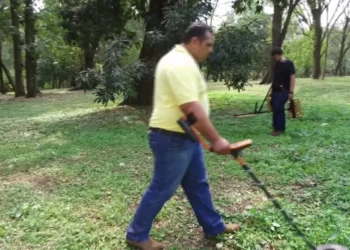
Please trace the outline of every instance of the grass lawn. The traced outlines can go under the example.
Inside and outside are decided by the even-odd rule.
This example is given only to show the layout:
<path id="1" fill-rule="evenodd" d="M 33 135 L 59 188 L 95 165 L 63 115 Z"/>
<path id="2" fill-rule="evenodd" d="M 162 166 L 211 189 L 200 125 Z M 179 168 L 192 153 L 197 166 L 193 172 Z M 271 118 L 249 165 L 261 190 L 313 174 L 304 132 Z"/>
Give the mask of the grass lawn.
<path id="1" fill-rule="evenodd" d="M 0 97 L 0 250 L 33 249 L 129 249 L 124 245 L 125 230 L 152 175 L 153 160 L 148 145 L 146 130 L 149 110 L 145 109 L 138 110 L 110 105 L 106 108 L 93 102 L 94 97 L 92 93 L 57 91 L 47 91 L 42 98 L 14 100 L 8 96 Z M 254 171 L 316 245 L 332 242 L 350 246 L 350 147 L 350 78 L 330 78 L 325 81 L 297 80 L 296 97 L 301 100 L 303 115 L 302 119 L 288 119 L 286 134 L 280 137 L 271 137 L 271 113 L 242 118 L 233 117 L 234 113 L 251 112 L 256 101 L 262 101 L 269 86 L 248 87 L 243 93 L 228 91 L 223 85 L 211 84 L 210 96 L 212 107 L 212 119 L 219 131 L 232 142 L 250 138 L 255 144 L 245 151 L 245 158 Z M 229 158 L 207 153 L 206 158 L 209 177 L 215 204 L 227 222 L 240 222 L 243 229 L 234 236 L 225 236 L 218 239 L 221 244 L 203 239 L 194 215 L 181 189 L 165 206 L 154 223 L 152 236 L 165 242 L 169 249 L 215 249 L 220 245 L 221 249 L 268 250 L 308 249 L 290 228 L 283 218 L 239 166 Z"/>

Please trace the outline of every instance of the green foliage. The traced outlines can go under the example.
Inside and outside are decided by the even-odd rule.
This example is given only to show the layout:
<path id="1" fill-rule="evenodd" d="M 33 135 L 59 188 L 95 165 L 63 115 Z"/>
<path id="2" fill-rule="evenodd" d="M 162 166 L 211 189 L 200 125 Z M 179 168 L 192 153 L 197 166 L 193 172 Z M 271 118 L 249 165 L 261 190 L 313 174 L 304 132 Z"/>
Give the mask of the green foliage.
<path id="1" fill-rule="evenodd" d="M 211 1 L 209 0 L 196 0 L 184 1 L 168 0 L 165 6 L 162 11 L 164 15 L 164 19 L 161 23 L 157 24 L 153 30 L 148 31 L 146 40 L 150 43 L 149 46 L 156 48 L 163 54 L 165 53 L 176 44 L 181 42 L 184 32 L 188 26 L 192 23 L 196 21 L 203 21 L 207 20 L 210 16 L 212 10 Z"/>
<path id="2" fill-rule="evenodd" d="M 233 9 L 235 9 L 236 13 L 242 13 L 252 9 L 256 12 L 254 13 L 259 13 L 263 11 L 264 6 L 266 3 L 266 1 L 264 0 L 234 0 L 233 3 Z"/>
<path id="3" fill-rule="evenodd" d="M 69 43 L 76 43 L 83 48 L 91 46 L 89 43 L 94 42 L 102 37 L 109 38 L 115 34 L 121 33 L 127 20 L 127 6 L 126 1 L 121 0 L 115 1 L 110 0 L 100 1 L 95 0 L 91 1 L 79 0 L 81 1 L 61 0 L 61 4 L 60 15 L 62 18 L 61 26 L 67 30 L 66 38 Z"/>
<path id="4" fill-rule="evenodd" d="M 125 25 L 131 16 L 131 8 L 130 3 L 126 0 L 103 0 L 105 1 L 95 0 L 90 1 L 82 0 L 77 1 L 69 0 L 61 0 L 60 13 L 62 27 L 67 31 L 65 36 L 66 42 L 79 46 L 84 52 L 84 69 L 94 68 L 95 64 L 94 59 L 97 49 L 100 44 L 101 40 L 109 40 L 121 34 L 124 30 Z"/>
<path id="5" fill-rule="evenodd" d="M 142 46 L 142 53 L 140 53 L 140 60 L 128 60 L 127 64 L 121 65 L 126 57 L 126 52 L 131 48 L 136 38 L 139 43 L 137 37 L 128 38 L 124 40 L 118 39 L 113 42 L 107 51 L 101 72 L 103 81 L 96 92 L 97 97 L 96 101 L 105 105 L 110 101 L 116 101 L 116 95 L 122 95 L 126 99 L 130 98 L 135 99 L 138 95 L 144 93 L 136 93 L 137 84 L 143 84 L 142 80 L 149 77 L 152 78 L 156 64 L 162 55 L 169 51 L 176 43 L 180 43 L 185 29 L 193 22 L 202 19 L 209 18 L 212 8 L 209 0 L 201 1 L 197 0 L 181 1 L 169 0 L 161 11 L 161 13 L 154 13 L 147 9 L 143 9 L 143 4 L 136 7 L 141 8 L 139 15 L 145 18 L 146 31 Z M 160 14 L 164 15 L 164 19 L 158 21 L 157 16 Z"/>
<path id="6" fill-rule="evenodd" d="M 165 30 L 163 34 L 167 41 L 172 45 L 180 42 L 184 32 L 189 25 L 195 21 L 199 21 L 206 22 L 209 18 L 213 10 L 212 5 L 210 0 L 191 0 L 184 3 L 180 1 L 176 1 L 168 1 L 167 5 L 164 9 L 164 17 Z"/>
<path id="7" fill-rule="evenodd" d="M 213 75 L 214 81 L 224 81 L 226 86 L 234 89 L 243 90 L 250 77 L 251 68 L 258 55 L 259 49 L 257 46 L 261 39 L 247 28 L 238 28 L 234 26 L 229 26 L 223 25 L 215 35 L 215 48 L 213 54 L 207 59 L 206 68 L 207 74 Z"/>
<path id="8" fill-rule="evenodd" d="M 249 27 L 249 30 L 256 36 L 255 43 L 254 47 L 258 48 L 258 50 L 255 54 L 253 63 L 250 68 L 250 73 L 252 74 L 256 73 L 258 75 L 263 72 L 267 70 L 270 62 L 270 54 L 271 40 L 270 42 L 271 34 L 271 15 L 264 12 L 256 13 L 251 10 L 248 10 L 239 16 L 236 24 L 234 24 L 236 27 L 241 28 Z"/>
<path id="9" fill-rule="evenodd" d="M 80 48 L 76 46 L 67 44 L 64 39 L 65 32 L 63 28 L 59 25 L 60 21 L 58 13 L 59 13 L 59 8 L 58 1 L 54 0 L 49 2 L 41 12 L 37 22 L 37 52 L 39 56 L 37 64 L 38 64 L 38 74 L 37 78 L 38 82 L 38 86 L 43 87 L 48 85 L 53 88 L 63 87 L 67 87 L 67 83 L 71 80 L 72 76 L 78 71 L 80 67 L 82 54 Z"/>
<path id="10" fill-rule="evenodd" d="M 95 101 L 104 105 L 107 106 L 109 101 L 115 102 L 115 96 L 122 95 L 127 97 L 136 95 L 135 86 L 145 72 L 145 67 L 143 63 L 138 60 L 126 63 L 123 63 L 123 58 L 127 57 L 129 49 L 132 47 L 132 42 L 128 39 L 119 39 L 117 40 L 111 41 L 107 44 L 107 48 L 104 57 L 104 63 L 100 69 L 89 70 L 91 69 L 81 71 L 77 80 L 84 86 L 86 86 L 91 89 L 97 86 L 95 93 L 96 97 Z"/>
<path id="11" fill-rule="evenodd" d="M 4 0 L 0 1 L 0 42 L 3 42 L 7 36 L 8 37 L 11 33 L 11 22 L 9 10 L 9 3 L 6 1 L 2 1 Z"/>
<path id="12" fill-rule="evenodd" d="M 286 42 L 285 46 L 285 50 L 286 56 L 294 62 L 297 72 L 297 76 L 306 77 L 310 77 L 312 71 L 313 65 L 313 43 L 312 34 L 310 33 L 304 36 L 300 36 L 290 41 Z"/>

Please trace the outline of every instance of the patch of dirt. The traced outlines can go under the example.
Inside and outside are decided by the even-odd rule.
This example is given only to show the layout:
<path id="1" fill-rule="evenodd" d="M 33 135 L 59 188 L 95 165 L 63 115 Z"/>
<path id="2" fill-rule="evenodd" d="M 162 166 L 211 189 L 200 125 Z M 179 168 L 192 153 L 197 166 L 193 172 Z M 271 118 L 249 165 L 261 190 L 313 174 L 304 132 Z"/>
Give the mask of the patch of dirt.
<path id="1" fill-rule="evenodd" d="M 43 191 L 51 191 L 55 189 L 60 183 L 68 182 L 68 180 L 66 179 L 58 179 L 58 178 L 51 175 L 36 173 L 18 173 L 9 176 L 0 178 L 0 187 L 8 187 L 8 186 L 20 184 L 21 185 L 26 185 L 32 188 L 34 188 Z"/>
<path id="2" fill-rule="evenodd" d="M 224 201 L 224 203 L 228 205 L 222 206 L 227 212 L 232 213 L 238 213 L 246 211 L 256 206 L 262 205 L 263 203 L 268 202 L 268 200 L 262 190 L 252 184 L 249 181 L 245 182 L 239 181 L 235 181 L 229 180 L 231 181 L 227 181 L 221 182 L 218 186 L 218 184 L 213 185 L 212 191 L 213 197 Z"/>

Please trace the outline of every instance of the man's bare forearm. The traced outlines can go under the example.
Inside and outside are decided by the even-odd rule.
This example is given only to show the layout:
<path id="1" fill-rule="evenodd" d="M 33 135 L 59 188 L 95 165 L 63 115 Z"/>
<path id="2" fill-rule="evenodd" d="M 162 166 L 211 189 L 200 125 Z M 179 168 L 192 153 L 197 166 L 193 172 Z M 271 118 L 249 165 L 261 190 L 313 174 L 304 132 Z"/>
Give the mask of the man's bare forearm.
<path id="1" fill-rule="evenodd" d="M 291 78 L 290 86 L 290 90 L 288 91 L 293 92 L 294 92 L 295 86 L 295 76 L 294 74 Z"/>
<path id="2" fill-rule="evenodd" d="M 192 102 L 180 106 L 182 111 L 187 115 L 192 114 L 194 115 L 196 119 L 196 123 L 194 125 L 195 128 L 212 144 L 216 141 L 220 139 L 220 135 L 219 134 L 208 117 L 207 116 L 204 111 L 200 104 L 197 102 Z"/>

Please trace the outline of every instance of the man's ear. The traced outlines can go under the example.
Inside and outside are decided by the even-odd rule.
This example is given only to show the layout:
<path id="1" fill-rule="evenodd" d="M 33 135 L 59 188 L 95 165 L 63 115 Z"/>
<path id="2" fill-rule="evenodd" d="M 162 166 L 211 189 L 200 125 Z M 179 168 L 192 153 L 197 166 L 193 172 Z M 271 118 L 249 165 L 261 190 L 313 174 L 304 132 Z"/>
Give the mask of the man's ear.
<path id="1" fill-rule="evenodd" d="M 197 37 L 194 37 L 193 39 L 192 37 L 194 45 L 200 45 L 201 44 L 201 40 Z"/>

